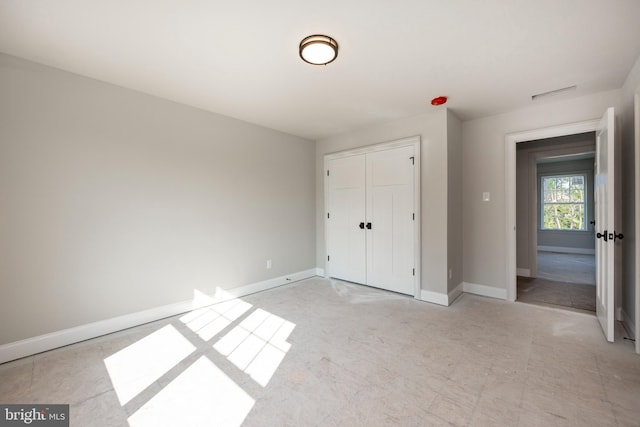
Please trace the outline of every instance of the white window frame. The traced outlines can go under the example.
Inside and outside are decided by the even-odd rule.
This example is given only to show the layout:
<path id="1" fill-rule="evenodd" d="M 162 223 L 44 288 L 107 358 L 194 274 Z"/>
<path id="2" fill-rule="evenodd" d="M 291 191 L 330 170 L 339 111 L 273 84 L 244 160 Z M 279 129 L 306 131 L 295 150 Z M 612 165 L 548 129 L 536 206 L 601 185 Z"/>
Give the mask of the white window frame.
<path id="1" fill-rule="evenodd" d="M 589 217 L 588 208 L 588 187 L 587 174 L 583 172 L 569 172 L 563 173 L 545 174 L 540 176 L 540 230 L 549 231 L 576 232 L 581 232 L 588 231 L 588 215 Z M 564 229 L 546 228 L 544 227 L 545 219 L 544 209 L 545 205 L 544 196 L 545 192 L 544 183 L 544 179 L 551 178 L 573 177 L 575 176 L 581 176 L 583 179 L 583 203 L 584 216 L 583 229 Z M 560 203 L 563 204 L 581 204 L 578 202 L 572 202 L 570 203 Z"/>

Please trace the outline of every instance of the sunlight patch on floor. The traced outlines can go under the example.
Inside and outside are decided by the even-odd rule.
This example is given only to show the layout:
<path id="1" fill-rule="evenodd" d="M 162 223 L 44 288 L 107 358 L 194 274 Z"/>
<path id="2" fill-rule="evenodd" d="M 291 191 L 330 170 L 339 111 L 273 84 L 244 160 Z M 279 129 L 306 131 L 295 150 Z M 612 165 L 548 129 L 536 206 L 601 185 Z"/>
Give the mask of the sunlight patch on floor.
<path id="1" fill-rule="evenodd" d="M 177 330 L 171 325 L 167 325 L 104 360 L 115 391 L 121 404 L 124 405 L 167 372 L 194 351 L 195 347 Z"/>
<path id="2" fill-rule="evenodd" d="M 252 305 L 236 298 L 214 304 L 214 299 L 197 290 L 194 290 L 194 300 L 199 304 L 213 304 L 191 311 L 179 319 L 184 323 L 204 341 L 208 341 L 230 325 L 252 307 Z M 218 290 L 216 293 L 217 296 L 224 291 Z"/>
<path id="3" fill-rule="evenodd" d="M 237 367 L 249 375 L 260 385 L 266 386 L 275 372 L 291 346 L 286 340 L 296 325 L 262 309 L 258 309 L 253 312 L 237 326 L 215 343 L 213 347 Z"/>
<path id="4" fill-rule="evenodd" d="M 253 407 L 255 400 L 206 357 L 202 356 L 138 410 L 128 420 L 130 427 L 191 426 L 240 426 L 243 422 Z"/>
<path id="5" fill-rule="evenodd" d="M 226 373 L 237 368 L 264 388 L 269 382 L 292 345 L 286 342 L 296 325 L 218 289 L 213 297 L 194 289 L 194 309 L 179 318 L 179 322 L 165 326 L 104 360 L 115 391 L 122 406 L 143 405 L 129 408 L 133 413 L 128 420 L 130 426 L 222 425 L 231 426 L 241 425 L 256 401 Z M 220 355 L 228 360 L 217 366 L 215 361 L 220 359 Z M 209 341 L 221 334 L 213 346 Z M 154 383 L 159 391 L 150 388 Z M 157 387 L 160 382 L 169 385 Z"/>

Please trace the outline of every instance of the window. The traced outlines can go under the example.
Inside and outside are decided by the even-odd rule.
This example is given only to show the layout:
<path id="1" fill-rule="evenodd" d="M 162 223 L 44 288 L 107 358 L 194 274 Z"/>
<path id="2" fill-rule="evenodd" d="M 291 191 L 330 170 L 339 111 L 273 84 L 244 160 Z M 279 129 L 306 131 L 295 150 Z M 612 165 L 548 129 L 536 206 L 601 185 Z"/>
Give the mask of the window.
<path id="1" fill-rule="evenodd" d="M 583 174 L 576 174 L 572 175 L 552 176 L 543 176 L 541 196 L 542 200 L 542 229 L 553 230 L 586 230 L 585 203 L 585 190 L 586 176 Z"/>

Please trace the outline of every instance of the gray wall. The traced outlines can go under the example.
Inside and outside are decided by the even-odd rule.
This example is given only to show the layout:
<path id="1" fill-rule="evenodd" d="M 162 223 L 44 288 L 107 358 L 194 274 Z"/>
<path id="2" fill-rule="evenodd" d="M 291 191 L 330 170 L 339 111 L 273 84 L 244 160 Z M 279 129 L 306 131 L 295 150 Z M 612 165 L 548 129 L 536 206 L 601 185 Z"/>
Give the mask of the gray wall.
<path id="1" fill-rule="evenodd" d="M 622 203 L 622 231 L 625 237 L 620 243 L 622 254 L 622 302 L 623 316 L 627 326 L 636 329 L 638 324 L 636 309 L 637 293 L 640 286 L 640 273 L 638 269 L 640 259 L 636 237 L 637 228 L 640 224 L 640 214 L 637 210 L 636 190 L 635 162 L 638 157 L 636 150 L 640 149 L 640 141 L 636 140 L 636 135 L 640 135 L 639 130 L 634 127 L 634 108 L 640 108 L 640 105 L 634 106 L 634 93 L 640 94 L 640 58 L 638 58 L 633 69 L 628 76 L 622 89 L 622 107 L 620 111 L 620 133 L 622 141 L 621 148 L 622 183 L 621 187 Z M 636 344 L 639 350 L 640 345 Z"/>
<path id="2" fill-rule="evenodd" d="M 191 299 L 195 289 L 212 295 L 217 287 L 232 288 L 315 267 L 315 144 L 303 139 L 0 54 L 0 344 Z M 265 260 L 273 259 L 273 269 L 266 270 Z"/>
<path id="3" fill-rule="evenodd" d="M 507 134 L 517 132 L 600 118 L 608 106 L 620 108 L 620 89 L 571 99 L 558 98 L 539 102 L 533 102 L 531 107 L 499 115 L 463 122 L 463 212 L 464 246 L 463 258 L 465 282 L 495 287 L 501 289 L 507 289 L 506 264 L 507 237 L 506 233 L 505 164 L 505 139 Z M 491 192 L 491 202 L 483 202 L 481 195 L 485 191 Z"/>
<path id="4" fill-rule="evenodd" d="M 316 142 L 317 223 L 317 264 L 324 267 L 326 258 L 325 245 L 324 216 L 324 187 L 323 164 L 325 154 L 417 135 L 421 135 L 421 207 L 422 289 L 443 294 L 448 294 L 448 266 L 451 261 L 453 277 L 460 277 L 460 271 L 455 271 L 457 265 L 461 264 L 461 260 L 454 260 L 459 249 L 449 249 L 449 221 L 453 222 L 452 228 L 460 225 L 455 223 L 457 211 L 452 218 L 448 218 L 448 209 L 452 209 L 461 202 L 459 198 L 449 201 L 448 181 L 449 177 L 449 156 L 459 152 L 459 147 L 448 148 L 448 131 L 453 134 L 454 144 L 458 145 L 460 140 L 459 122 L 453 114 L 444 109 L 439 109 L 434 112 L 406 118 L 358 131 L 340 135 Z M 456 168 L 456 161 L 451 159 L 452 167 Z"/>
<path id="5" fill-rule="evenodd" d="M 451 270 L 452 275 L 448 282 L 448 291 L 450 292 L 463 281 L 462 274 L 462 254 L 463 248 L 462 213 L 462 128 L 460 120 L 448 109 L 447 120 L 447 145 L 448 149 L 447 158 L 447 167 L 448 209 L 447 213 L 448 235 L 447 247 L 448 251 L 448 265 Z"/>

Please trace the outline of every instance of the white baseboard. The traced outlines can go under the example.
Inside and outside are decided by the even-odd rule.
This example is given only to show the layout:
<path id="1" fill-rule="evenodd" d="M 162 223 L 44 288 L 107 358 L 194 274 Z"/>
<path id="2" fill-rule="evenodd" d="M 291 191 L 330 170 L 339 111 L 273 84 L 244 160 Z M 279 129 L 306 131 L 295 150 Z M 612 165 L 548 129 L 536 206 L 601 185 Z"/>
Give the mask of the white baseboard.
<path id="1" fill-rule="evenodd" d="M 537 251 L 548 252 L 565 253 L 572 254 L 576 254 L 595 255 L 595 249 L 574 248 L 570 247 L 546 246 L 537 246 Z"/>
<path id="2" fill-rule="evenodd" d="M 531 270 L 529 269 L 521 268 L 517 268 L 517 276 L 526 277 L 531 277 Z"/>
<path id="3" fill-rule="evenodd" d="M 463 291 L 469 293 L 494 298 L 505 300 L 507 299 L 507 293 L 506 289 L 499 288 L 478 284 L 463 282 Z"/>
<path id="4" fill-rule="evenodd" d="M 636 339 L 635 338 L 636 331 L 635 330 L 635 323 L 627 313 L 626 311 L 622 310 L 622 317 L 623 317 L 622 321 L 624 325 L 624 326 L 630 334 L 632 338 Z"/>
<path id="5" fill-rule="evenodd" d="M 83 325 L 46 334 L 2 345 L 0 345 L 0 363 L 6 362 L 104 335 L 183 313 L 234 298 L 241 297 L 319 275 L 320 268 L 311 269 L 227 290 L 219 289 L 215 294 L 201 298 L 180 302 Z"/>
<path id="6" fill-rule="evenodd" d="M 433 303 L 444 306 L 448 306 L 452 304 L 463 292 L 463 287 L 461 283 L 457 286 L 447 294 L 425 290 L 421 290 L 418 299 L 422 301 Z"/>
<path id="7" fill-rule="evenodd" d="M 424 290 L 421 290 L 419 299 L 423 301 L 433 303 L 444 306 L 449 306 L 449 298 L 447 294 Z"/>
<path id="8" fill-rule="evenodd" d="M 459 283 L 453 290 L 448 293 L 448 304 L 446 305 L 451 305 L 463 292 L 463 283 Z"/>

